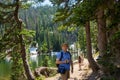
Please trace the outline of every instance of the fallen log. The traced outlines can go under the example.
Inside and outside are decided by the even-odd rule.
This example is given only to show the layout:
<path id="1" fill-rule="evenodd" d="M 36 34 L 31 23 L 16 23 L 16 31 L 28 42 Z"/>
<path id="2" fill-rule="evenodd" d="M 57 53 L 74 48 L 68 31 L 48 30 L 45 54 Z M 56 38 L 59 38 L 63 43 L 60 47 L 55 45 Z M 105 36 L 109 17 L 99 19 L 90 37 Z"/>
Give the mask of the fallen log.
<path id="1" fill-rule="evenodd" d="M 37 77 L 42 76 L 49 77 L 53 75 L 57 74 L 57 68 L 47 67 L 38 67 L 40 68 L 36 68 L 34 71 L 34 75 Z"/>

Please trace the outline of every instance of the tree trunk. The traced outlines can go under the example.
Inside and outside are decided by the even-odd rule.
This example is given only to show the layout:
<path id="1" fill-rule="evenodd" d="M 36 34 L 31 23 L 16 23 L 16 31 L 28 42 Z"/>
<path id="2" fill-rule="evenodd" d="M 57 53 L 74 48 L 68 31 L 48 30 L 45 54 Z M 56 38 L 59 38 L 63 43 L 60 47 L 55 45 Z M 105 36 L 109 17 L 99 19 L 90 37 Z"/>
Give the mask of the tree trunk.
<path id="1" fill-rule="evenodd" d="M 99 8 L 99 11 L 97 13 L 97 17 L 98 31 L 98 46 L 99 52 L 101 57 L 103 57 L 106 52 L 107 48 L 107 42 L 106 29 L 106 20 L 104 16 L 104 10 L 101 8 Z"/>
<path id="2" fill-rule="evenodd" d="M 85 25 L 86 35 L 87 49 L 87 57 L 90 64 L 91 69 L 92 67 L 93 72 L 97 72 L 99 69 L 99 67 L 95 61 L 92 56 L 92 49 L 91 42 L 90 29 L 90 22 L 88 20 Z"/>
<path id="3" fill-rule="evenodd" d="M 33 75 L 31 70 L 30 69 L 26 56 L 26 52 L 25 45 L 22 34 L 19 34 L 20 44 L 21 51 L 21 55 L 22 59 L 25 72 L 28 80 L 34 80 L 35 79 Z M 16 0 L 16 6 L 14 14 L 14 18 L 18 25 L 18 29 L 19 29 L 21 33 L 22 30 L 22 20 L 20 20 L 18 15 L 19 5 L 19 0 Z"/>
<path id="4" fill-rule="evenodd" d="M 26 54 L 25 45 L 24 46 L 22 35 L 18 36 L 20 37 L 21 45 L 21 55 L 23 62 L 23 64 L 27 78 L 29 80 L 34 80 L 34 77 L 31 70 L 30 69 L 29 64 L 27 60 Z"/>

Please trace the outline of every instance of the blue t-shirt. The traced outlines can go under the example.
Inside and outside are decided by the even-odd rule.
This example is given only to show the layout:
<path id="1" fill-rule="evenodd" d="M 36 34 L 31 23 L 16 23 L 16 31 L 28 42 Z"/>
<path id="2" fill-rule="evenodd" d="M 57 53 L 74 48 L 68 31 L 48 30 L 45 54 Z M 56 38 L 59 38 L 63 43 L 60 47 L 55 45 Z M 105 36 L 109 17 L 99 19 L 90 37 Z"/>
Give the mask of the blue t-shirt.
<path id="1" fill-rule="evenodd" d="M 61 53 L 62 52 L 63 52 L 63 56 L 61 61 L 70 60 L 68 61 L 72 60 L 69 58 L 71 57 L 69 52 L 67 52 L 62 51 L 57 53 L 57 55 L 56 55 L 58 60 L 60 60 L 61 54 Z M 66 63 L 68 64 L 61 64 L 58 66 L 64 66 L 66 70 L 70 70 L 70 63 Z"/>

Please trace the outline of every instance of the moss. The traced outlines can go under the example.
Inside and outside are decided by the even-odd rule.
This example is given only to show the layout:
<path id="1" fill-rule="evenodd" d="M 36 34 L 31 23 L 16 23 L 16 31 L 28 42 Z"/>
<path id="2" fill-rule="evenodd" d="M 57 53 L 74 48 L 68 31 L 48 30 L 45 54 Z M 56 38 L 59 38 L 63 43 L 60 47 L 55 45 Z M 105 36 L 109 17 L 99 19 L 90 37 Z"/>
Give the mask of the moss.
<path id="1" fill-rule="evenodd" d="M 34 80 L 45 80 L 45 76 L 39 76 L 41 77 L 38 77 Z"/>

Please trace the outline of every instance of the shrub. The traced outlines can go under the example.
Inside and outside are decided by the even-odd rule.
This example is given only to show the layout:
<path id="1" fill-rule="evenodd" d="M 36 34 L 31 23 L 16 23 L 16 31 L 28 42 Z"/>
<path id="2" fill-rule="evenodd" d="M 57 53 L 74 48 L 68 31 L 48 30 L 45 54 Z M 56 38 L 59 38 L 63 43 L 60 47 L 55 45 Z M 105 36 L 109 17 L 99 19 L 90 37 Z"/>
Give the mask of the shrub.
<path id="1" fill-rule="evenodd" d="M 39 76 L 41 77 L 38 77 L 34 80 L 45 80 L 45 76 Z"/>
<path id="2" fill-rule="evenodd" d="M 42 63 L 42 66 L 49 67 L 53 64 L 52 63 L 49 57 L 50 56 L 45 56 L 45 57 Z"/>

